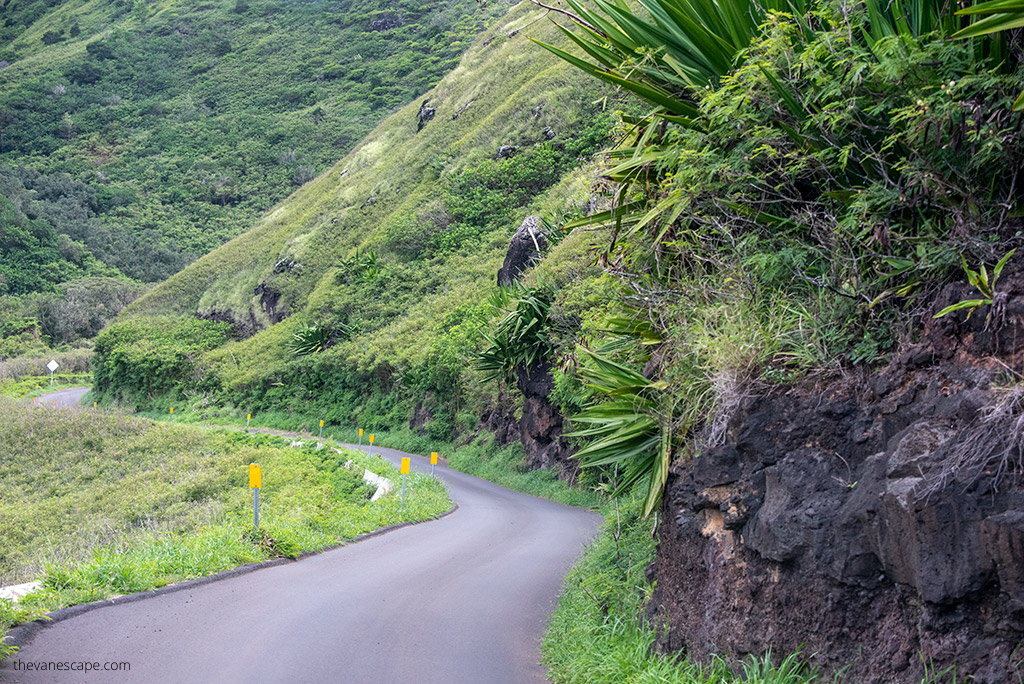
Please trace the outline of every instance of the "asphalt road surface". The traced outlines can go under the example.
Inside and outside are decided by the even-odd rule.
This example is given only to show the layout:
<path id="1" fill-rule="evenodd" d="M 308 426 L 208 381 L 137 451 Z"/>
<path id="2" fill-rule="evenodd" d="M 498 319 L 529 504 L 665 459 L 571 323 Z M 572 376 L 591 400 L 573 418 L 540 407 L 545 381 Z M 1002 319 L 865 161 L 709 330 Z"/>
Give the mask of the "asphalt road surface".
<path id="1" fill-rule="evenodd" d="M 4 682 L 247 682 L 298 682 L 492 684 L 545 681 L 545 668 L 538 664 L 540 640 L 568 569 L 597 530 L 599 515 L 508 490 L 438 464 L 436 474 L 446 482 L 459 510 L 443 519 L 404 528 L 303 560 L 130 603 L 103 607 L 48 626 L 2 668 Z M 17 663 L 83 663 L 129 663 L 129 672 L 26 672 Z M 413 470 L 429 471 L 429 462 L 414 455 Z M 374 448 L 394 462 L 404 453 Z"/>
<path id="2" fill-rule="evenodd" d="M 49 406 L 54 405 L 50 402 L 56 402 L 56 406 L 77 406 L 79 401 L 88 391 L 90 387 L 74 387 L 42 395 L 37 399 L 37 403 Z"/>

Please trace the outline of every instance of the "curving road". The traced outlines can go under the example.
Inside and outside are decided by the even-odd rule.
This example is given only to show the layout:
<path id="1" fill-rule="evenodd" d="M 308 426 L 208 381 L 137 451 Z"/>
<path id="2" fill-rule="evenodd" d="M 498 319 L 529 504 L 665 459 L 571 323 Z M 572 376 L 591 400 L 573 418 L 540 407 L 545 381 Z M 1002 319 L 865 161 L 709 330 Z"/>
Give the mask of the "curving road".
<path id="1" fill-rule="evenodd" d="M 73 387 L 42 395 L 36 401 L 41 405 L 52 406 L 54 401 L 59 406 L 68 407 L 77 406 L 81 398 L 89 391 L 90 387 Z"/>
<path id="2" fill-rule="evenodd" d="M 439 465 L 436 474 L 446 482 L 459 510 L 443 519 L 398 530 L 302 560 L 129 603 L 102 607 L 46 627 L 2 669 L 4 682 L 310 682 L 480 684 L 544 682 L 546 670 L 538 664 L 540 639 L 567 570 L 602 522 L 599 515 L 518 493 Z M 59 673 L 23 671 L 18 663 L 129 662 L 130 672 Z M 429 472 L 427 460 L 413 455 L 413 470 Z M 374 448 L 392 462 L 407 454 Z"/>

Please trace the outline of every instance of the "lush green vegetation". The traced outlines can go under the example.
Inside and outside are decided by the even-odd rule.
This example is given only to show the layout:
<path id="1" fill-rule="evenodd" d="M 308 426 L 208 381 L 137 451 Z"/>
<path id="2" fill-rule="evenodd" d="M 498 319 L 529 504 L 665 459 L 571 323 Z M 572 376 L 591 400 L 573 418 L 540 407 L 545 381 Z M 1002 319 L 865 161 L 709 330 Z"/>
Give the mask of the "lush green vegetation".
<path id="1" fill-rule="evenodd" d="M 614 119 L 585 77 L 530 45 L 519 32 L 525 25 L 554 41 L 558 37 L 535 7 L 522 5 L 472 45 L 459 67 L 425 96 L 438 113 L 420 128 L 417 123 L 418 101 L 397 112 L 327 174 L 306 185 L 244 235 L 211 253 L 135 302 L 97 341 L 95 388 L 104 401 L 118 400 L 155 408 L 168 397 L 245 413 L 290 415 L 293 422 L 322 417 L 330 425 L 396 430 L 406 425 L 419 403 L 433 416 L 424 427 L 431 440 L 450 441 L 457 430 L 470 433 L 491 391 L 469 361 L 491 311 L 484 301 L 507 249 L 509 235 L 524 217 L 552 207 L 562 212 L 587 203 L 577 169 L 607 141 Z M 187 354 L 191 366 L 155 390 L 143 382 L 152 375 L 141 356 L 138 332 L 152 338 L 154 350 L 173 351 L 159 343 L 177 323 L 166 316 L 210 318 L 231 323 L 233 338 L 213 349 Z"/>
<path id="2" fill-rule="evenodd" d="M 613 3 L 597 2 L 593 11 L 569 0 L 578 28 L 570 37 L 585 59 L 553 46 L 546 47 L 585 72 L 636 93 L 653 109 L 644 117 L 622 116 L 624 139 L 605 164 L 611 209 L 567 223 L 567 228 L 605 226 L 606 241 L 597 255 L 613 277 L 604 290 L 619 305 L 587 322 L 582 309 L 576 331 L 552 351 L 590 392 L 567 394 L 579 406 L 577 435 L 594 439 L 579 455 L 585 464 L 618 473 L 621 492 L 633 485 L 645 491 L 647 513 L 658 505 L 671 460 L 688 456 L 719 440 L 730 408 L 750 381 L 787 382 L 811 370 L 881 362 L 900 344 L 912 340 L 941 287 L 962 275 L 960 262 L 994 264 L 1019 243 L 1022 228 L 1019 186 L 1024 139 L 1011 107 L 1024 79 L 1019 55 L 1000 33 L 956 41 L 948 38 L 970 24 L 936 0 L 889 4 L 872 1 L 841 7 L 825 2 L 735 0 L 725 3 L 643 1 L 643 17 Z"/>
<path id="3" fill-rule="evenodd" d="M 55 284 L 55 291 L 34 293 L 18 296 L 0 296 L 0 361 L 14 364 L 19 357 L 27 360 L 91 346 L 91 339 L 128 304 L 142 294 L 147 287 L 121 278 L 97 277 L 86 277 Z"/>
<path id="4" fill-rule="evenodd" d="M 104 399 L 126 401 L 139 396 L 165 395 L 186 385 L 193 386 L 202 369 L 197 365 L 201 353 L 223 344 L 228 338 L 230 328 L 228 324 L 197 319 L 168 317 L 144 320 L 136 318 L 109 328 L 96 339 L 93 392 Z"/>
<path id="5" fill-rule="evenodd" d="M 431 519 L 451 506 L 443 486 L 428 477 L 411 475 L 405 507 L 394 495 L 369 503 L 373 490 L 362 481 L 363 468 L 395 480 L 398 471 L 387 462 L 359 451 L 290 447 L 291 439 L 232 431 L 214 431 L 101 412 L 44 408 L 0 398 L 0 436 L 6 448 L 0 463 L 0 586 L 42 577 L 45 590 L 21 601 L 20 610 L 43 610 L 156 587 L 259 560 L 324 548 L 397 521 Z M 261 534 L 252 534 L 252 494 L 246 483 L 249 462 L 262 464 Z M 10 605 L 0 600 L 0 630 L 11 623 Z M 355 468 L 343 466 L 350 459 Z"/>
<path id="6" fill-rule="evenodd" d="M 111 275 L 115 272 L 100 262 L 82 245 L 74 242 L 64 235 L 58 235 L 50 224 L 42 220 L 30 220 L 4 196 L 0 196 L 0 260 L 3 270 L 0 274 L 0 293 L 24 294 L 28 292 L 50 290 L 58 283 L 78 277 Z"/>
<path id="7" fill-rule="evenodd" d="M 0 195 L 29 195 L 43 207 L 38 219 L 49 231 L 27 250 L 58 264 L 45 252 L 77 250 L 135 279 L 157 282 L 247 228 L 266 209 L 325 170 L 364 137 L 377 121 L 424 92 L 453 67 L 474 36 L 509 5 L 458 0 L 440 5 L 398 1 L 280 3 L 273 0 L 220 0 L 211 3 L 106 1 L 40 2 L 15 0 L 5 3 L 0 26 L 0 164 Z M 31 282 L 19 274 L 19 285 L 46 288 L 47 281 Z"/>

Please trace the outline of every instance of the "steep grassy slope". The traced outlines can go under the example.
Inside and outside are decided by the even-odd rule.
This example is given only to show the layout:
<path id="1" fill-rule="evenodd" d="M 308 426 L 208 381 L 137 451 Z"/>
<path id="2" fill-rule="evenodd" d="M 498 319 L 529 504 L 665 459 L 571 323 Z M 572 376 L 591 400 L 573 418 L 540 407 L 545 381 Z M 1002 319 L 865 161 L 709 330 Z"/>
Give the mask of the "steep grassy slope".
<path id="1" fill-rule="evenodd" d="M 0 7 L 0 190 L 31 204 L 57 231 L 85 244 L 99 259 L 133 277 L 155 282 L 246 229 L 261 212 L 331 165 L 386 115 L 432 85 L 456 64 L 467 44 L 492 19 L 510 6 L 503 0 L 485 5 L 468 0 L 426 4 L 400 0 L 277 2 L 270 0 L 218 0 L 214 2 L 89 0 L 54 3 L 13 0 Z"/>
<path id="2" fill-rule="evenodd" d="M 125 315 L 147 317 L 149 322 L 124 322 L 99 339 L 97 381 L 103 397 L 149 402 L 128 369 L 115 363 L 120 350 L 172 334 L 177 324 L 161 316 L 198 316 L 232 323 L 237 336 L 256 335 L 218 347 L 177 377 L 177 392 L 200 390 L 206 398 L 266 410 L 320 411 L 329 419 L 349 423 L 362 412 L 392 425 L 405 421 L 416 401 L 426 398 L 437 436 L 450 436 L 456 412 L 480 393 L 478 380 L 466 366 L 477 326 L 491 314 L 485 303 L 512 232 L 529 212 L 584 205 L 590 196 L 580 183 L 562 179 L 606 142 L 612 118 L 593 82 L 527 43 L 525 31 L 555 41 L 557 34 L 538 8 L 524 2 L 479 39 L 436 88 L 392 116 L 337 165 L 266 214 L 252 230 L 206 256 L 135 303 Z M 333 346 L 317 354 L 294 356 L 288 344 L 306 325 L 322 329 Z M 420 129 L 418 113 L 426 101 L 435 113 Z"/>

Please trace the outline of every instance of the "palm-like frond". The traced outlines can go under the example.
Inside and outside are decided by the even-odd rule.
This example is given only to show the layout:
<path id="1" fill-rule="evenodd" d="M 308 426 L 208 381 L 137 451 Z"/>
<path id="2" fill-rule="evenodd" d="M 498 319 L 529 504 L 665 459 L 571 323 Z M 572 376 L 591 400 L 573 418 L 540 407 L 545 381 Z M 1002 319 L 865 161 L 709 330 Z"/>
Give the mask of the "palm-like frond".
<path id="1" fill-rule="evenodd" d="M 518 283 L 508 287 L 500 287 L 487 301 L 500 318 L 491 332 L 481 334 L 487 345 L 477 354 L 475 368 L 485 372 L 485 380 L 502 379 L 510 382 L 514 380 L 517 366 L 530 368 L 550 354 L 552 346 L 547 334 L 548 313 L 550 308 L 550 295 L 539 288 L 527 288 Z"/>
<path id="2" fill-rule="evenodd" d="M 291 353 L 296 356 L 304 356 L 323 351 L 329 343 L 329 333 L 327 329 L 321 326 L 306 326 L 294 334 L 289 346 Z"/>
<path id="3" fill-rule="evenodd" d="M 629 10 L 624 4 L 602 0 L 594 0 L 595 10 L 591 10 L 578 0 L 565 0 L 579 20 L 580 34 L 561 28 L 567 37 L 594 61 L 589 62 L 551 45 L 539 41 L 535 42 L 595 77 L 630 91 L 661 108 L 664 112 L 681 117 L 694 117 L 698 113 L 689 93 L 693 89 L 717 84 L 720 78 L 736 66 L 738 57 L 756 35 L 769 11 L 789 12 L 800 22 L 807 11 L 803 0 L 637 0 L 650 16 L 648 20 Z"/>
<path id="4" fill-rule="evenodd" d="M 621 477 L 613 496 L 634 488 L 641 488 L 645 498 L 644 516 L 650 514 L 660 503 L 667 477 L 672 454 L 671 430 L 672 420 L 672 402 L 667 383 L 650 381 L 637 371 L 598 352 L 584 350 L 588 357 L 588 362 L 579 371 L 588 386 L 610 399 L 588 407 L 571 419 L 577 429 L 568 435 L 593 440 L 574 455 L 583 467 L 595 467 L 616 464 L 622 466 Z"/>
<path id="5" fill-rule="evenodd" d="M 989 0 L 957 12 L 958 15 L 964 15 L 983 16 L 984 18 L 953 34 L 952 38 L 966 38 L 1007 31 L 1014 28 L 1024 27 L 1024 0 Z M 1012 106 L 1012 111 L 1024 111 L 1024 91 L 1017 98 Z"/>

